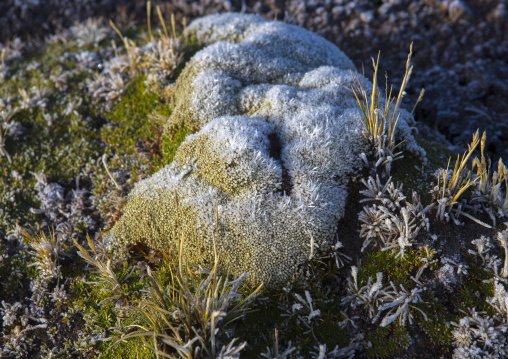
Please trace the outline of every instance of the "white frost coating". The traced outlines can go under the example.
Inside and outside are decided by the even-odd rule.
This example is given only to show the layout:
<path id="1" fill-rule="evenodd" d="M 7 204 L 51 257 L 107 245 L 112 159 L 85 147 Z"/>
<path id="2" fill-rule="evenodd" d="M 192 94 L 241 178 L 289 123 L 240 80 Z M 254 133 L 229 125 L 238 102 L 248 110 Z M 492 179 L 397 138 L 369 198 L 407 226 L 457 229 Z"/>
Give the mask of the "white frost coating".
<path id="1" fill-rule="evenodd" d="M 264 282 L 272 286 L 284 285 L 298 274 L 298 267 L 313 255 L 327 250 L 333 245 L 339 219 L 344 215 L 348 182 L 362 167 L 358 154 L 366 151 L 367 144 L 363 136 L 356 100 L 350 91 L 352 62 L 336 47 L 324 39 L 299 27 L 266 20 L 258 16 L 228 13 L 195 20 L 186 31 L 196 34 L 200 42 L 208 45 L 191 59 L 175 86 L 174 111 L 170 121 L 177 119 L 200 131 L 187 137 L 178 150 L 173 163 L 150 178 L 137 184 L 130 196 L 123 215 L 108 235 L 124 245 L 145 238 L 148 245 L 160 248 L 175 248 L 176 209 L 173 198 L 176 190 L 179 200 L 179 231 L 184 236 L 184 255 L 194 262 L 208 264 L 213 260 L 212 239 L 216 229 L 215 208 L 219 213 L 219 267 L 231 274 L 249 273 L 251 283 Z M 398 126 L 407 147 L 419 150 L 410 132 L 409 115 L 403 111 Z"/>

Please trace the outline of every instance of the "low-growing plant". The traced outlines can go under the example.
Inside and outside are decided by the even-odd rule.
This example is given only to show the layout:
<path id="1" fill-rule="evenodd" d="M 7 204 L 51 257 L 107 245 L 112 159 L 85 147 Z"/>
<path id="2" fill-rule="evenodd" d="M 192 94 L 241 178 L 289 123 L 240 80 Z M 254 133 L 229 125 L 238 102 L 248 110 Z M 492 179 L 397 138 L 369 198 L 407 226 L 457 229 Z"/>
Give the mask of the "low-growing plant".
<path id="1" fill-rule="evenodd" d="M 131 275 L 129 275 L 121 281 L 113 270 L 112 267 L 112 261 L 104 250 L 98 251 L 92 239 L 87 235 L 87 239 L 89 247 L 92 250 L 93 256 L 74 239 L 74 242 L 79 251 L 78 250 L 78 255 L 94 268 L 94 270 L 99 276 L 99 281 L 92 283 L 100 287 L 102 291 L 111 293 L 112 295 L 99 303 L 99 305 L 107 301 L 117 301 L 125 299 L 121 289 L 122 283 Z"/>
<path id="2" fill-rule="evenodd" d="M 219 275 L 217 268 L 219 258 L 215 249 L 217 239 L 214 239 L 214 248 L 215 258 L 212 270 L 192 269 L 188 264 L 182 253 L 183 238 L 179 239 L 178 263 L 166 254 L 165 265 L 171 276 L 171 282 L 166 284 L 161 277 L 146 266 L 146 283 L 149 289 L 144 297 L 126 307 L 126 330 L 120 337 L 116 343 L 139 338 L 159 357 L 176 358 L 175 353 L 184 358 L 204 358 L 227 357 L 234 358 L 245 347 L 246 341 L 236 346 L 234 338 L 229 344 L 220 346 L 218 331 L 244 316 L 262 286 L 260 286 L 246 296 L 239 294 L 238 289 L 249 273 L 245 273 L 231 282 L 226 275 Z M 178 200 L 175 193 L 175 200 L 178 207 Z"/>
<path id="3" fill-rule="evenodd" d="M 362 181 L 366 189 L 359 192 L 366 197 L 359 202 L 374 202 L 373 206 L 365 206 L 359 214 L 358 218 L 361 224 L 360 237 L 365 239 L 361 250 L 364 251 L 371 243 L 382 246 L 382 251 L 389 250 L 393 252 L 398 251 L 397 256 L 404 256 L 405 248 L 412 246 L 420 231 L 424 229 L 428 231 L 429 227 L 429 222 L 426 214 L 434 205 L 430 205 L 424 208 L 420 201 L 419 196 L 413 190 L 413 203 L 408 202 L 402 191 L 402 185 L 395 186 L 391 180 L 391 176 L 383 186 L 378 175 L 375 181 L 371 176 L 366 182 L 363 178 Z"/>
<path id="4" fill-rule="evenodd" d="M 481 158 L 476 157 L 473 161 L 473 169 L 477 167 L 477 172 L 476 176 L 477 180 L 472 196 L 471 203 L 480 206 L 482 211 L 488 214 L 495 227 L 496 225 L 496 218 L 503 218 L 508 215 L 508 170 L 500 157 L 498 164 L 498 170 L 492 173 L 491 161 L 489 157 L 486 161 L 484 154 L 484 150 L 486 141 L 486 133 L 484 132 L 480 142 Z"/>
<path id="5" fill-rule="evenodd" d="M 436 175 L 437 179 L 437 185 L 431 190 L 433 202 L 437 204 L 436 218 L 442 221 L 452 219 L 455 223 L 459 223 L 458 218 L 461 214 L 478 222 L 479 221 L 462 211 L 463 204 L 459 202 L 459 198 L 479 179 L 471 175 L 471 171 L 467 167 L 468 161 L 473 152 L 476 148 L 479 142 L 479 136 L 478 131 L 473 136 L 472 143 L 468 145 L 468 150 L 463 153 L 462 158 L 458 155 L 453 170 L 449 170 L 450 159 L 446 170 L 442 169 L 438 170 Z"/>
<path id="6" fill-rule="evenodd" d="M 273 342 L 272 347 L 266 347 L 266 352 L 260 353 L 260 357 L 268 359 L 287 359 L 290 355 L 292 353 L 298 349 L 293 346 L 291 339 L 288 343 L 287 346 L 284 350 L 280 347 L 279 340 L 279 334 L 277 329 L 275 327 L 273 338 Z"/>
<path id="7" fill-rule="evenodd" d="M 376 61 L 372 58 L 374 71 L 370 101 L 367 91 L 365 81 L 362 82 L 358 72 L 351 74 L 353 79 L 353 84 L 350 89 L 354 94 L 361 112 L 360 121 L 364 131 L 364 136 L 371 144 L 375 150 L 375 155 L 376 159 L 375 166 L 384 165 L 386 170 L 387 175 L 390 171 L 391 163 L 396 160 L 402 158 L 402 152 L 393 152 L 401 144 L 395 144 L 395 131 L 400 115 L 399 108 L 405 93 L 405 89 L 409 81 L 413 68 L 411 64 L 412 50 L 412 42 L 406 65 L 406 69 L 400 89 L 396 98 L 392 95 L 393 85 L 388 92 L 388 82 L 386 81 L 384 104 L 384 108 L 380 110 L 380 94 L 378 88 L 379 53 Z M 417 105 L 421 100 L 425 91 L 422 89 L 419 97 L 413 108 L 413 112 Z M 363 71 L 363 77 L 365 80 L 365 75 Z"/>
<path id="8" fill-rule="evenodd" d="M 29 245 L 32 249 L 32 253 L 36 260 L 29 266 L 35 266 L 40 272 L 42 277 L 46 279 L 57 278 L 61 277 L 60 267 L 58 263 L 60 255 L 59 253 L 60 245 L 58 237 L 53 230 L 50 230 L 48 235 L 43 232 L 36 235 L 31 235 L 26 231 L 22 229 L 22 234 L 27 240 Z"/>

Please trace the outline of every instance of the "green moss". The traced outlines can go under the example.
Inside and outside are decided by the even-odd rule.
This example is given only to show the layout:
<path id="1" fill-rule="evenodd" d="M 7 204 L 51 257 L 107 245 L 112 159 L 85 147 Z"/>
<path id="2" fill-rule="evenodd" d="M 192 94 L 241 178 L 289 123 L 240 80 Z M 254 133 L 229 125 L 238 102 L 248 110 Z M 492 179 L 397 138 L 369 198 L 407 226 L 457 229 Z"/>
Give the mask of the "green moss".
<path id="1" fill-rule="evenodd" d="M 71 281 L 70 291 L 72 296 L 69 301 L 69 305 L 81 313 L 86 322 L 82 329 L 87 335 L 91 336 L 97 333 L 105 333 L 107 337 L 113 337 L 113 341 L 100 342 L 97 348 L 103 353 L 101 357 L 112 358 L 137 358 L 141 353 L 144 357 L 151 358 L 152 354 L 148 349 L 144 347 L 140 341 L 128 342 L 119 342 L 113 345 L 116 341 L 116 335 L 113 329 L 117 327 L 119 323 L 119 314 L 118 309 L 115 304 L 116 300 L 107 300 L 116 294 L 110 292 L 105 285 L 98 285 L 94 283 L 101 283 L 101 278 L 99 274 L 95 273 L 86 274 L 86 276 L 80 275 L 76 272 L 77 276 Z M 122 284 L 121 291 L 125 299 L 130 301 L 139 298 L 144 287 L 140 277 L 137 272 L 133 272 L 129 278 L 125 280 L 131 272 L 132 267 L 124 263 L 120 267 L 115 269 L 115 273 L 121 282 L 126 282 Z M 93 350 L 94 346 L 89 346 L 89 351 Z M 86 352 L 86 348 L 80 348 Z M 77 262 L 84 262 L 81 259 Z"/>
<path id="2" fill-rule="evenodd" d="M 123 343 L 117 347 L 113 349 L 110 343 L 104 343 L 99 344 L 98 348 L 101 353 L 100 359 L 115 359 L 119 358 L 126 359 L 133 359 L 144 358 L 148 359 L 157 358 L 154 352 L 143 344 L 141 341 L 130 341 L 126 343 Z"/>
<path id="3" fill-rule="evenodd" d="M 157 162 L 156 167 L 157 170 L 172 162 L 177 150 L 182 142 L 183 142 L 187 134 L 190 134 L 191 132 L 187 127 L 183 126 L 175 129 L 171 138 L 167 136 L 163 136 L 161 150 L 162 154 L 162 158 Z"/>
<path id="4" fill-rule="evenodd" d="M 361 283 L 366 283 L 370 277 L 375 278 L 377 272 L 382 272 L 384 276 L 383 282 L 385 285 L 392 280 L 397 287 L 401 284 L 407 289 L 415 286 L 410 277 L 415 275 L 418 268 L 421 264 L 421 258 L 418 250 L 412 249 L 406 249 L 405 252 L 404 257 L 400 256 L 397 258 L 389 251 L 378 251 L 369 253 L 365 256 L 361 267 L 359 270 L 358 278 Z"/>
<path id="5" fill-rule="evenodd" d="M 170 105 L 163 100 L 158 93 L 152 92 L 147 88 L 145 82 L 147 76 L 137 75 L 128 85 L 124 95 L 111 112 L 101 115 L 107 120 L 112 122 L 113 126 L 104 126 L 101 130 L 101 138 L 110 146 L 108 150 L 114 150 L 119 156 L 132 155 L 136 152 L 136 145 L 140 142 L 148 143 L 154 147 L 151 161 L 145 161 L 151 168 L 151 173 L 172 162 L 175 153 L 181 143 L 190 132 L 186 127 L 177 128 L 170 136 L 162 136 L 160 129 L 154 118 L 168 118 L 172 111 Z M 136 169 L 132 168 L 135 175 Z"/>
<path id="6" fill-rule="evenodd" d="M 142 75 L 137 75 L 128 85 L 122 98 L 115 106 L 113 110 L 102 115 L 107 120 L 111 121 L 112 126 L 103 127 L 101 131 L 101 138 L 120 155 L 133 154 L 135 151 L 135 145 L 138 140 L 148 139 L 152 137 L 156 126 L 150 120 L 149 115 L 153 112 L 158 112 L 169 115 L 171 110 L 168 105 L 160 102 L 159 96 L 155 93 L 148 91 L 145 84 L 146 76 Z"/>
<path id="7" fill-rule="evenodd" d="M 469 259 L 471 264 L 468 270 L 468 276 L 464 279 L 464 283 L 458 289 L 453 297 L 454 301 L 452 303 L 455 309 L 467 312 L 469 308 L 475 308 L 479 311 L 486 311 L 490 315 L 495 315 L 495 310 L 486 302 L 486 298 L 494 296 L 494 285 L 492 281 L 493 275 L 491 273 L 479 266 L 472 264 L 472 258 Z M 464 316 L 461 313 L 460 316 Z"/>
<path id="8" fill-rule="evenodd" d="M 446 165 L 450 157 L 455 158 L 457 154 L 451 151 L 446 147 L 440 143 L 428 140 L 423 138 L 419 136 L 416 136 L 417 143 L 423 148 L 425 149 L 427 156 L 427 167 L 432 170 L 436 170 Z"/>
<path id="9" fill-rule="evenodd" d="M 410 344 L 410 338 L 406 328 L 403 326 L 397 325 L 393 325 L 388 327 L 378 327 L 372 334 L 368 335 L 367 340 L 371 342 L 372 346 L 366 350 L 368 358 L 384 358 L 393 357 L 403 352 Z"/>
<path id="10" fill-rule="evenodd" d="M 431 290 L 426 290 L 421 295 L 423 303 L 418 306 L 427 314 L 428 320 L 423 319 L 418 322 L 419 325 L 429 337 L 438 350 L 443 350 L 449 346 L 453 341 L 452 328 L 448 323 L 456 319 L 456 317 L 450 314 L 448 310 L 435 296 Z"/>

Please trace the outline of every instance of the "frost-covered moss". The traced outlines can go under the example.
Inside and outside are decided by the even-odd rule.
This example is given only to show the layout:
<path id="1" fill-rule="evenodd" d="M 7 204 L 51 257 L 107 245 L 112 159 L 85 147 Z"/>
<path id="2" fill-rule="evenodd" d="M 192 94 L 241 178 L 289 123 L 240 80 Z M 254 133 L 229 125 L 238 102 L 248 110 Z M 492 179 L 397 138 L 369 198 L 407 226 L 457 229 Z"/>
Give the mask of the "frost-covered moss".
<path id="1" fill-rule="evenodd" d="M 174 108 L 165 128 L 166 133 L 181 125 L 199 132 L 187 137 L 176 153 L 173 163 L 149 179 L 139 183 L 131 193 L 122 217 L 108 234 L 110 242 L 117 247 L 143 239 L 150 245 L 162 250 L 176 248 L 179 238 L 183 239 L 185 256 L 193 263 L 211 263 L 213 256 L 213 234 L 218 232 L 218 250 L 221 270 L 237 275 L 249 271 L 251 282 L 278 286 L 289 282 L 304 262 L 331 248 L 338 222 L 345 210 L 348 182 L 363 167 L 358 155 L 368 149 L 358 119 L 356 99 L 348 89 L 352 82 L 350 71 L 354 66 L 341 50 L 322 38 L 295 26 L 265 20 L 254 15 L 224 14 L 198 19 L 186 30 L 207 46 L 190 60 L 174 86 L 172 101 Z M 397 127 L 409 150 L 422 151 L 411 136 L 409 114 L 403 111 Z M 218 229 L 215 216 L 216 206 L 218 210 Z"/>

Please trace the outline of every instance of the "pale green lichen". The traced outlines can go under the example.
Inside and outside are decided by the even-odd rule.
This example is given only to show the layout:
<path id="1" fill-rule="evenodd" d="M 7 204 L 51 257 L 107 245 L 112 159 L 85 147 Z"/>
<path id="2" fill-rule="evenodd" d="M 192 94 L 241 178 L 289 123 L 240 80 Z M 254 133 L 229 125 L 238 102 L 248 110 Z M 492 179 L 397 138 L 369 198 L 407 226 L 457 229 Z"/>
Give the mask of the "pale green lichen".
<path id="1" fill-rule="evenodd" d="M 176 248 L 179 238 L 183 239 L 184 255 L 193 263 L 210 264 L 213 258 L 213 235 L 218 232 L 219 268 L 236 276 L 249 271 L 252 284 L 264 282 L 272 286 L 283 285 L 297 275 L 299 266 L 319 253 L 328 250 L 334 242 L 338 223 L 345 210 L 348 182 L 362 167 L 359 155 L 367 150 L 367 143 L 362 133 L 354 96 L 347 88 L 351 86 L 353 64 L 337 47 L 320 37 L 300 28 L 282 23 L 269 21 L 253 15 L 225 14 L 206 17 L 195 21 L 188 28 L 189 33 L 208 46 L 196 54 L 189 62 L 174 86 L 173 112 L 165 128 L 167 134 L 182 125 L 199 132 L 187 137 L 178 150 L 172 163 L 150 178 L 137 184 L 131 193 L 123 215 L 107 236 L 116 248 L 142 240 L 157 249 L 167 250 Z M 411 134 L 409 113 L 401 111 L 398 136 L 405 140 L 406 148 L 418 153 L 423 153 Z M 215 216 L 216 206 L 218 210 L 218 229 Z"/>

